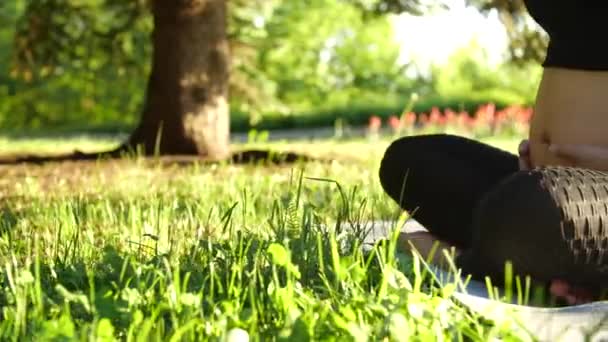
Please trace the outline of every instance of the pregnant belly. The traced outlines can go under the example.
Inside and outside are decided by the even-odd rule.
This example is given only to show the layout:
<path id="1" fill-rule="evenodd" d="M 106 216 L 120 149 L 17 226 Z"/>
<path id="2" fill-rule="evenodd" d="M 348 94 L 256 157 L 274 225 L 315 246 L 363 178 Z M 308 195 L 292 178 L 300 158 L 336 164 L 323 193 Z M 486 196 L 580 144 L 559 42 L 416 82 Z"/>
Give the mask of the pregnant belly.
<path id="1" fill-rule="evenodd" d="M 560 165 L 586 167 L 576 164 L 572 161 L 557 157 L 548 151 L 549 144 L 589 144 L 608 148 L 608 72 L 593 72 L 548 68 L 544 72 L 538 92 L 534 115 L 532 119 L 530 130 L 531 157 L 534 166 L 555 165 Z"/>

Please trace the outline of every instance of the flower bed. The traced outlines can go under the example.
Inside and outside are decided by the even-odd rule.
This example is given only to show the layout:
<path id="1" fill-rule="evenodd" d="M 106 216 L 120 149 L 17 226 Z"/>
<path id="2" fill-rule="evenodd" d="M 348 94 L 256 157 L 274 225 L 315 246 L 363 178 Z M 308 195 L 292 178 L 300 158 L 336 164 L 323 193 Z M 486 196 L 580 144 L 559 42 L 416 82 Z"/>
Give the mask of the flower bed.
<path id="1" fill-rule="evenodd" d="M 415 113 L 407 110 L 400 115 L 392 115 L 384 122 L 378 115 L 371 115 L 368 124 L 368 135 L 373 136 L 379 136 L 389 132 L 396 136 L 410 135 L 416 133 L 450 133 L 476 137 L 481 137 L 493 135 L 525 135 L 529 129 L 529 125 L 533 112 L 532 108 L 513 105 L 498 111 L 493 103 L 479 106 L 476 112 L 472 114 L 466 111 L 456 111 L 449 109 L 442 111 L 435 106 L 429 113 Z"/>

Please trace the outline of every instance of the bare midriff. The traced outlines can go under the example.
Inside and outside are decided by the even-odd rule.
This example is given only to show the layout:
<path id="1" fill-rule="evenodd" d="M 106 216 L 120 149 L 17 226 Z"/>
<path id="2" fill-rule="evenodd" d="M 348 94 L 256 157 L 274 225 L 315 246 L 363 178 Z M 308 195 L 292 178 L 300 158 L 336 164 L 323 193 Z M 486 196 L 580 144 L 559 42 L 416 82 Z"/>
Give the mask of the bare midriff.
<path id="1" fill-rule="evenodd" d="M 556 68 L 545 68 L 538 92 L 530 129 L 530 142 L 532 163 L 536 166 L 549 165 L 574 165 L 571 161 L 558 158 L 552 155 L 548 150 L 549 144 L 588 144 L 608 147 L 608 71 L 586 71 Z M 586 165 L 575 165 L 582 167 Z"/>

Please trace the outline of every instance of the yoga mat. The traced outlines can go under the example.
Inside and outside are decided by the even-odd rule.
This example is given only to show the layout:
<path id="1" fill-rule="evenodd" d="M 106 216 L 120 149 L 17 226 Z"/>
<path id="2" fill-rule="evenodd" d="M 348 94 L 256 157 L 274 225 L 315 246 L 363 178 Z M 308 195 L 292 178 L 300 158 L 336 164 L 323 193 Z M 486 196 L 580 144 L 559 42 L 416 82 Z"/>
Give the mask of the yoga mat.
<path id="1" fill-rule="evenodd" d="M 486 285 L 477 281 L 468 281 L 465 286 L 459 286 L 453 296 L 455 300 L 461 303 L 473 311 L 497 323 L 507 319 L 515 320 L 520 329 L 525 329 L 540 341 L 608 341 L 608 301 L 596 302 L 587 304 L 556 308 L 521 305 L 494 300 L 489 295 Z M 378 221 L 369 223 L 369 231 L 363 243 L 369 247 L 379 240 L 388 237 L 395 226 L 395 222 Z M 432 271 L 442 284 L 454 283 L 454 277 L 460 277 L 450 272 L 449 273 L 433 266 Z M 427 230 L 414 220 L 410 218 L 400 230 L 406 233 Z M 459 278 L 457 283 L 464 284 L 466 279 Z"/>

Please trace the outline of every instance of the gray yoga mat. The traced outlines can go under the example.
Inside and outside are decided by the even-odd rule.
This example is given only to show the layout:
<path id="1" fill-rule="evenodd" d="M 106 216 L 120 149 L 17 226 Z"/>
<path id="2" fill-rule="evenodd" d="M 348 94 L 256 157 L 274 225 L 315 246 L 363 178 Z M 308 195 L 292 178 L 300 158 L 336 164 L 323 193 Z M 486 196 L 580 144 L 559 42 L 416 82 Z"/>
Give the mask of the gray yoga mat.
<path id="1" fill-rule="evenodd" d="M 468 281 L 465 286 L 465 280 L 454 274 L 437 268 L 432 269 L 440 283 L 454 283 L 455 279 L 460 285 L 454 295 L 454 299 L 481 315 L 493 321 L 499 321 L 509 318 L 517 322 L 518 328 L 527 330 L 540 341 L 608 341 L 608 301 L 596 302 L 587 304 L 556 308 L 550 308 L 519 305 L 491 299 L 486 285 L 477 281 Z M 388 237 L 395 226 L 394 222 L 379 221 L 369 223 L 369 231 L 364 242 L 368 246 L 373 244 L 380 239 Z M 400 230 L 408 233 L 426 230 L 414 220 L 410 218 Z"/>

